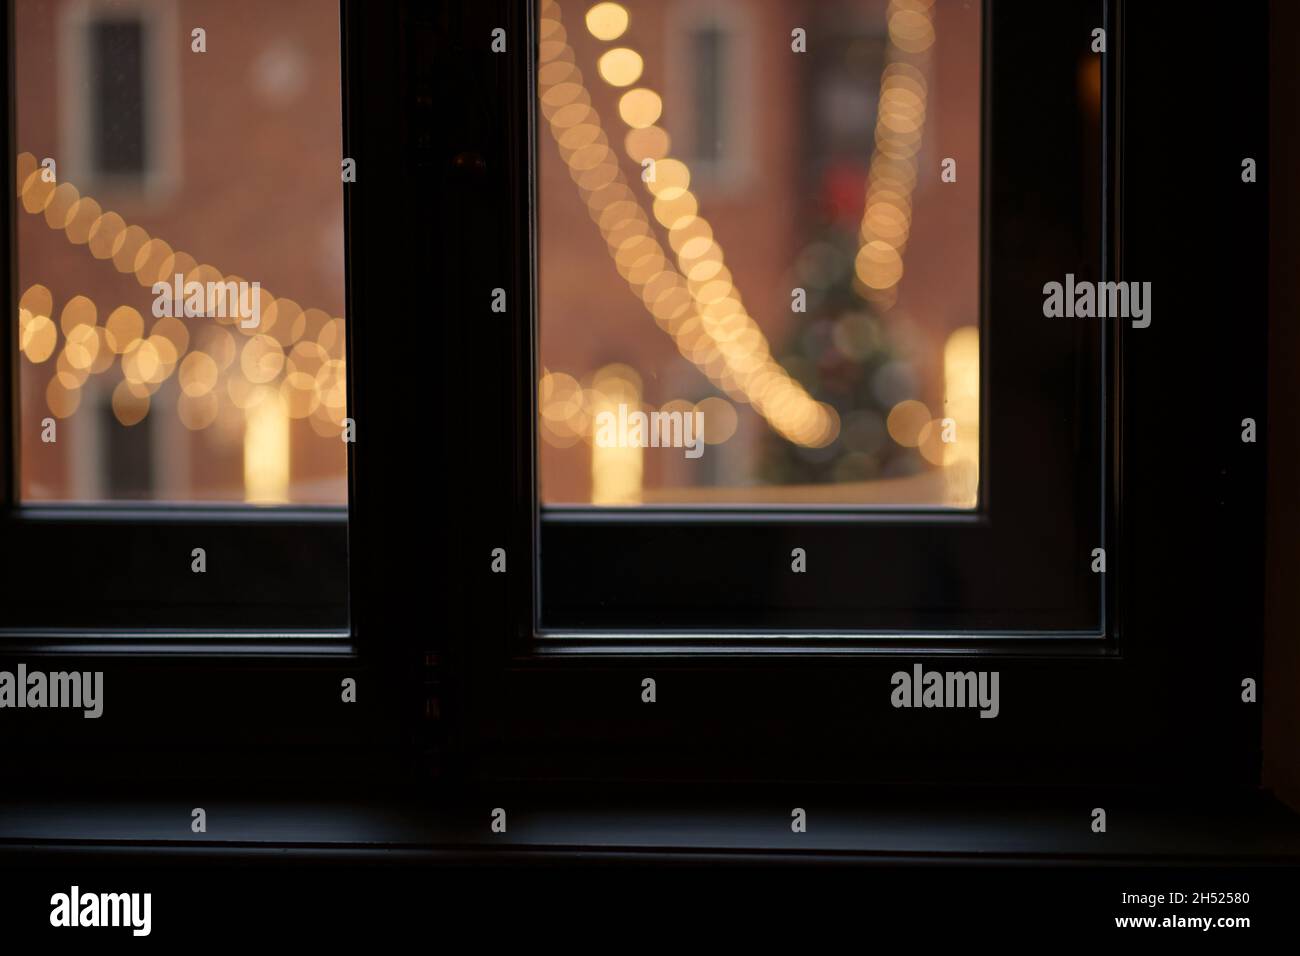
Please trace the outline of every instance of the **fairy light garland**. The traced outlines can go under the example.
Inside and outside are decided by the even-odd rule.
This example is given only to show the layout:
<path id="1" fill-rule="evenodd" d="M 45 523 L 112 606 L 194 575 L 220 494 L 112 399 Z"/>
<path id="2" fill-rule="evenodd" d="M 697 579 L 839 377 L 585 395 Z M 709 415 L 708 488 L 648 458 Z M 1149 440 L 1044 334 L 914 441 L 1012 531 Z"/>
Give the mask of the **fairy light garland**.
<path id="1" fill-rule="evenodd" d="M 891 0 L 886 12 L 889 40 L 878 105 L 874 152 L 869 168 L 868 187 L 855 266 L 856 288 L 862 297 L 884 311 L 894 306 L 904 271 L 903 258 L 910 235 L 912 211 L 912 195 L 917 179 L 917 156 L 921 147 L 927 104 L 926 66 L 935 36 L 931 12 L 932 0 Z"/>
<path id="2" fill-rule="evenodd" d="M 539 23 L 538 91 L 541 108 L 564 161 L 606 243 L 618 271 L 683 354 L 731 397 L 750 403 L 779 434 L 800 445 L 820 448 L 838 436 L 839 419 L 832 407 L 814 400 L 771 356 L 769 342 L 744 307 L 708 220 L 699 214 L 698 201 L 689 188 L 690 168 L 665 154 L 654 158 L 654 178 L 644 183 L 654 199 L 652 213 L 668 234 L 674 262 L 654 235 L 642 205 L 627 184 L 568 44 L 560 7 L 554 0 L 544 0 Z M 633 160 L 644 147 L 667 143 L 667 136 L 656 125 L 663 101 L 653 90 L 638 86 L 621 97 L 619 113 L 630 129 L 626 145 Z M 613 60 L 603 59 L 607 80 L 639 75 L 640 55 L 624 46 Z M 597 39 L 616 39 L 626 28 L 626 14 L 620 29 L 614 9 L 598 13 L 594 7 L 586 21 Z"/>
<path id="3" fill-rule="evenodd" d="M 223 390 L 227 402 L 247 416 L 274 394 L 290 419 L 307 419 L 318 435 L 337 438 L 343 427 L 346 402 L 345 321 L 317 308 L 302 309 L 294 300 L 260 289 L 260 326 L 245 330 L 234 316 L 220 317 L 194 336 L 181 318 L 160 316 L 145 335 L 145 318 L 132 306 L 122 305 L 111 311 L 100 325 L 96 304 L 84 295 L 74 296 L 64 304 L 58 326 L 53 322 L 54 300 L 49 289 L 37 283 L 24 292 L 19 303 L 19 349 L 29 362 L 40 365 L 54 356 L 62 330 L 65 346 L 57 353 L 55 373 L 46 387 L 46 403 L 56 418 L 70 417 L 80 405 L 80 390 L 91 376 L 104 374 L 117 365 L 123 374 L 110 399 L 114 414 L 123 425 L 135 425 L 149 413 L 153 394 L 175 373 L 179 383 L 178 414 L 186 428 L 199 431 L 215 423 Z M 242 282 L 241 276 L 223 274 L 110 211 L 105 212 L 95 198 L 80 195 L 74 184 L 47 182 L 34 156 L 25 152 L 17 156 L 17 194 L 26 213 L 43 216 L 48 226 L 124 274 L 133 274 L 144 289 L 182 274 L 185 283 Z"/>

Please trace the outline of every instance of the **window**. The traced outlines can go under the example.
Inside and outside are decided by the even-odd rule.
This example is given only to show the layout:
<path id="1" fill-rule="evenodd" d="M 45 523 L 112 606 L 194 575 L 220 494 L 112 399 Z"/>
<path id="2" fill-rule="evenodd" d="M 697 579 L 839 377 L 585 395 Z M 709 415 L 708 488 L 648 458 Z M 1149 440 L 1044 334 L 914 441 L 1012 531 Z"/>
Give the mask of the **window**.
<path id="1" fill-rule="evenodd" d="M 1100 330 L 1049 328 L 982 296 L 999 290 L 981 282 L 983 150 L 980 131 L 981 9 L 956 1 L 896 8 L 862 1 L 779 9 L 737 2 L 693 5 L 687 30 L 660 4 L 629 3 L 567 14 L 564 2 L 542 5 L 538 29 L 538 455 L 542 554 L 538 619 L 542 633 L 691 630 L 852 632 L 1102 633 L 1101 591 L 1081 555 L 1102 544 L 1103 451 L 1095 436 L 1104 403 Z M 747 186 L 720 193 L 695 181 L 696 142 L 680 150 L 660 91 L 683 60 L 704 84 L 676 101 L 699 118 L 755 103 Z M 1082 86 L 1070 94 L 1069 161 L 1089 188 L 1060 199 L 1060 274 L 1096 271 L 1101 239 L 1089 208 L 1100 188 L 1099 113 Z M 981 434 L 982 405 L 1066 422 L 1042 442 L 1035 469 L 1015 434 L 987 444 Z M 1015 331 L 990 353 L 982 339 L 997 324 Z M 1048 528 L 1054 533 L 1032 559 L 1022 542 Z M 1053 361 L 1070 374 L 1044 383 L 1040 369 Z M 738 70 L 755 50 L 763 50 L 763 71 Z M 1075 54 L 1069 77 L 1098 65 Z"/>
<path id="2" fill-rule="evenodd" d="M 719 27 L 711 25 L 695 32 L 692 38 L 692 54 L 695 63 L 694 80 L 697 92 L 697 108 L 694 127 L 694 156 L 705 162 L 716 162 L 723 151 L 722 143 L 727 139 L 724 123 L 724 86 L 727 64 L 727 37 Z"/>
<path id="3" fill-rule="evenodd" d="M 103 20 L 92 23 L 89 32 L 92 84 L 97 92 L 94 108 L 95 124 L 92 136 L 91 159 L 93 168 L 101 174 L 140 177 L 145 173 L 146 133 L 144 94 L 146 87 L 144 75 L 144 26 L 139 20 Z"/>
<path id="4" fill-rule="evenodd" d="M 641 501 L 593 501 L 589 449 L 577 430 L 566 448 L 548 439 L 546 374 L 563 371 L 577 383 L 612 364 L 638 371 L 642 393 L 670 387 L 695 404 L 718 392 L 713 382 L 692 396 L 640 347 L 565 368 L 552 360 L 548 337 L 572 322 L 574 348 L 595 352 L 641 321 L 666 336 L 621 272 L 586 205 L 600 179 L 575 180 L 565 156 L 589 130 L 558 142 L 551 125 L 599 115 L 606 146 L 668 264 L 677 257 L 628 149 L 618 102 L 632 90 L 665 90 L 654 19 L 643 42 L 631 3 L 608 40 L 591 31 L 588 6 L 543 1 L 507 23 L 511 35 L 537 34 L 533 63 L 471 51 L 438 65 L 430 88 L 452 87 L 464 71 L 483 69 L 490 81 L 447 115 L 449 163 L 437 191 L 441 216 L 458 227 L 441 235 L 435 254 L 456 333 L 439 369 L 438 393 L 449 410 L 472 393 L 475 412 L 443 419 L 443 438 L 472 469 L 442 473 L 425 489 L 457 504 L 440 512 L 440 532 L 468 557 L 449 566 L 448 699 L 460 745 L 480 756 L 485 773 L 526 773 L 531 760 L 583 776 L 594 755 L 669 778 L 735 773 L 955 780 L 994 766 L 1008 772 L 1028 747 L 1062 756 L 1042 778 L 1074 778 L 1108 762 L 1096 734 L 1097 701 L 1114 701 L 1107 727 L 1169 725 L 1129 684 L 1175 666 L 1177 639 L 1146 624 L 1175 598 L 1173 578 L 1133 590 L 1138 570 L 1123 533 L 1149 526 L 1134 506 L 1169 516 L 1170 485 L 1150 478 L 1161 455 L 1175 455 L 1157 421 L 1156 382 L 1129 364 L 1164 340 L 1118 321 L 1054 320 L 1044 314 L 1044 284 L 1067 277 L 1142 276 L 1174 267 L 1132 217 L 1144 215 L 1130 190 L 1155 188 L 1157 173 L 1123 152 L 1123 24 L 1109 5 L 931 4 L 933 90 L 978 91 L 977 109 L 955 113 L 951 135 L 921 145 L 913 231 L 897 293 L 909 295 L 908 256 L 977 224 L 974 294 L 966 320 L 978 333 L 978 487 L 973 507 L 913 498 L 902 502 L 777 500 L 780 485 L 746 486 L 707 445 L 693 480 L 714 491 L 714 500 L 649 499 L 664 484 L 647 463 L 664 448 L 643 448 Z M 997 719 L 995 744 L 979 726 L 921 725 L 889 709 L 887 687 L 901 662 L 937 659 L 974 671 L 995 665 L 1027 697 Z M 978 19 L 978 71 L 937 53 L 950 17 Z M 790 33 L 822 7 L 783 11 L 765 34 L 755 23 L 755 49 L 793 58 Z M 862 4 L 860 27 L 827 13 L 846 41 L 880 45 L 888 5 Z M 791 166 L 816 177 L 816 157 L 853 152 L 854 131 L 829 112 L 802 118 L 844 138 Z M 602 56 L 621 46 L 641 57 L 636 82 L 614 89 L 600 73 Z M 921 230 L 920 204 L 954 186 L 954 222 Z M 622 695 L 650 677 L 672 687 L 671 709 L 646 707 Z M 490 35 L 500 11 L 481 11 L 446 25 L 456 35 Z M 806 217 L 772 215 L 790 197 L 769 190 L 751 210 L 784 227 Z M 559 494 L 548 461 L 576 454 L 574 489 Z M 825 55 L 825 89 L 853 88 L 852 69 Z M 755 324 L 777 312 L 750 306 L 739 256 L 728 267 Z M 728 264 L 758 229 L 723 234 L 714 226 Z M 721 202 L 699 187 L 697 214 L 722 223 Z M 622 305 L 592 309 L 611 281 L 622 282 Z M 576 67 L 586 94 L 547 86 Z M 1098 23 L 1110 34 L 1113 52 L 1099 57 L 1090 47 Z M 830 54 L 838 48 L 822 26 L 808 35 Z M 940 178 L 948 156 L 957 158 L 955 184 Z M 942 258 L 928 289 L 946 293 Z M 1208 501 L 1208 483 L 1176 499 Z M 1168 323 L 1181 355 L 1196 348 Z M 581 243 L 588 252 L 563 269 L 565 254 Z M 647 399 L 657 411 L 675 395 Z M 748 486 L 752 500 L 726 497 Z"/>
<path id="5" fill-rule="evenodd" d="M 1188 183 L 1240 170 L 1241 153 L 1263 154 L 1259 104 L 1229 84 L 1201 84 L 1198 98 L 1171 95 L 1167 61 L 1143 50 L 1194 49 L 1194 23 L 1107 3 L 730 3 L 719 54 L 723 112 L 752 90 L 754 144 L 772 133 L 782 188 L 749 194 L 694 175 L 693 114 L 676 107 L 668 46 L 694 51 L 656 5 L 487 0 L 480 4 L 344 4 L 341 52 L 291 55 L 297 29 L 253 31 L 270 42 L 237 55 L 249 71 L 212 89 L 275 117 L 263 145 L 276 154 L 290 129 L 305 142 L 291 178 L 259 164 L 248 143 L 223 140 L 206 174 L 222 177 L 239 156 L 240 188 L 211 192 L 235 213 L 239 198 L 312 194 L 300 223 L 258 208 L 230 252 L 321 268 L 339 309 L 294 296 L 348 323 L 346 412 L 359 426 L 343 469 L 299 474 L 302 419 L 290 417 L 289 470 L 253 468 L 282 494 L 249 493 L 244 420 L 228 442 L 181 419 L 175 370 L 149 396 L 149 414 L 126 426 L 103 373 L 89 375 L 71 417 L 55 416 L 48 392 L 67 342 L 63 276 L 94 278 L 106 264 L 25 206 L 19 188 L 60 145 L 9 143 L 15 190 L 6 198 L 18 269 L 5 277 L 17 319 L 4 345 L 16 396 L 6 392 L 1 645 L 10 652 L 121 654 L 137 693 L 123 696 L 160 754 L 176 757 L 190 726 L 159 727 L 152 675 L 185 676 L 164 689 L 173 706 L 198 688 L 240 696 L 240 741 L 272 767 L 307 742 L 316 755 L 420 744 L 432 714 L 457 775 L 474 780 L 863 780 L 1129 783 L 1171 773 L 1249 781 L 1258 729 L 1240 706 L 1237 674 L 1259 670 L 1254 632 L 1260 545 L 1258 447 L 1242 443 L 1239 421 L 1261 405 L 1258 245 L 1245 238 L 1219 250 L 1245 317 L 1225 336 L 1187 264 L 1204 261 Z M 708 444 L 698 460 L 641 447 L 640 496 L 597 495 L 583 418 L 602 370 L 621 365 L 647 405 L 725 400 L 759 437 L 766 421 L 677 349 L 620 272 L 557 140 L 542 95 L 571 53 L 611 153 L 668 265 L 678 256 L 629 148 L 618 101 L 638 88 L 661 96 L 665 153 L 690 168 L 697 217 L 708 218 L 742 301 L 790 380 L 846 421 L 854 410 L 795 373 L 796 326 L 828 317 L 792 310 L 789 246 L 823 205 L 805 201 L 832 168 L 856 162 L 851 242 L 859 246 L 882 100 L 916 104 L 883 83 L 899 42 L 930 51 L 927 101 L 897 303 L 881 308 L 903 350 L 908 330 L 934 321 L 908 295 L 948 295 L 963 314 L 913 353 L 933 369 L 908 393 L 935 419 L 946 393 L 949 336 L 963 329 L 977 381 L 974 493 L 964 501 L 914 493 L 884 501 L 881 484 L 947 470 L 884 430 L 879 447 L 924 463 L 915 475 L 762 476 L 750 447 Z M 890 709 L 890 674 L 918 661 L 1002 673 L 1003 709 L 995 722 Z M 1157 317 L 1150 328 L 1044 316 L 1043 283 L 1069 275 L 1157 281 Z M 39 65 L 18 70 L 15 130 L 56 107 Z M 339 113 L 344 155 L 357 161 L 325 253 L 297 230 L 319 211 L 337 215 Z M 1225 236 L 1262 237 L 1264 191 L 1215 208 Z M 147 221 L 154 198 L 107 202 L 94 200 L 193 256 L 196 246 Z M 637 53 L 640 73 L 628 88 L 608 85 L 599 62 L 618 47 Z M 216 69 L 220 22 L 212 20 L 206 54 L 190 54 L 187 23 L 178 23 L 182 69 Z M 1169 170 L 1167 147 L 1184 135 L 1198 144 L 1201 166 Z M 359 673 L 365 706 L 338 712 L 338 680 Z M 306 4 L 259 5 L 255 15 L 325 22 Z M 1170 371 L 1202 368 L 1213 342 L 1216 393 Z M 1230 40 L 1223 53 L 1247 77 L 1264 62 Z M 820 55 L 768 70 L 772 57 L 793 59 L 796 27 Z M 185 443 L 145 423 L 167 423 L 207 450 L 169 459 Z M 44 416 L 59 424 L 59 450 L 36 448 Z M 207 576 L 190 574 L 190 549 L 210 540 Z M 745 253 L 760 237 L 783 247 L 756 266 Z M 294 111 L 305 82 L 328 106 Z M 947 114 L 936 105 L 955 89 L 972 107 Z M 846 310 L 877 309 L 849 282 Z M 591 359 L 549 365 L 552 345 Z M 1111 37 L 1105 56 L 1089 49 L 1098 25 Z M 200 204 L 193 231 L 220 236 Z M 642 682 L 658 680 L 658 703 L 642 704 Z M 191 317 L 237 342 L 242 330 Z M 1222 135 L 1203 137 L 1207 103 Z M 955 183 L 940 178 L 946 157 L 957 158 Z M 279 235 L 295 235 L 293 255 L 273 248 Z M 588 22 L 599 5 L 620 29 Z M 139 278 L 106 272 L 138 296 Z M 750 299 L 756 280 L 783 294 Z M 45 249 L 47 275 L 26 274 Z M 295 285 L 267 284 L 277 301 Z M 506 56 L 488 42 L 504 29 Z M 735 66 L 748 47 L 755 70 Z"/>
<path id="6" fill-rule="evenodd" d="M 20 3 L 15 12 L 30 23 L 39 17 L 44 23 L 40 28 L 29 27 L 41 41 L 28 57 L 47 59 L 57 78 L 57 96 L 47 118 L 57 126 L 61 177 L 78 184 L 81 190 L 110 200 L 165 200 L 178 183 L 182 158 L 177 142 L 182 134 L 179 88 L 185 63 L 172 40 L 180 29 L 174 5 L 151 0 L 78 0 L 39 7 Z"/>
<path id="7" fill-rule="evenodd" d="M 648 19 L 637 5 L 628 8 L 636 23 L 634 34 L 645 46 L 650 74 L 663 84 L 664 114 L 660 125 L 671 141 L 673 155 L 690 166 L 696 190 L 717 197 L 743 194 L 752 187 L 754 151 L 762 123 L 755 109 L 755 31 L 764 21 L 748 3 L 719 2 L 704 4 L 672 3 Z"/>
<path id="8" fill-rule="evenodd" d="M 347 402 L 341 46 L 337 5 L 313 1 L 273 7 L 241 2 L 182 8 L 153 0 L 16 0 L 14 132 L 18 465 L 12 515 L 19 535 L 47 565 L 15 557 L 16 594 L 27 593 L 73 553 L 103 555 L 79 596 L 41 612 L 20 602 L 0 625 L 346 629 Z"/>

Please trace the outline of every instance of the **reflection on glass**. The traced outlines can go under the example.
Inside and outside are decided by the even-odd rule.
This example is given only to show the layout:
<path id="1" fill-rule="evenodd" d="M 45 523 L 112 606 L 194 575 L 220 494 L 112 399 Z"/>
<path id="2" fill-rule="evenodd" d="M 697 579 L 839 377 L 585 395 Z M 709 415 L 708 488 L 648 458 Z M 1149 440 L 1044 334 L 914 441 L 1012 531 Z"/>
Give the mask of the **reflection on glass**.
<path id="1" fill-rule="evenodd" d="M 18 258 L 22 496 L 25 501 L 152 501 L 341 504 L 346 502 L 344 300 L 339 6 L 326 0 L 134 2 L 115 0 L 18 0 L 15 13 Z"/>
<path id="2" fill-rule="evenodd" d="M 979 375 L 979 5 L 957 0 L 807 0 L 775 4 L 751 0 L 628 0 L 620 3 L 544 0 L 539 4 L 540 328 L 539 426 L 542 499 L 547 504 L 890 504 L 974 507 L 978 491 Z"/>

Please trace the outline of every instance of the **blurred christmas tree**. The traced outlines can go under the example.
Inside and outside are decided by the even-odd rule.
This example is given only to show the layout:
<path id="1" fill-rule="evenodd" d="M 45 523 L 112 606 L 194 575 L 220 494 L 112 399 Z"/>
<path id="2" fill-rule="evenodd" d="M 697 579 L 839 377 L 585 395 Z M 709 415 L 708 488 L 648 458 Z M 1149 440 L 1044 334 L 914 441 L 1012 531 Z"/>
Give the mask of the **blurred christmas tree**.
<path id="1" fill-rule="evenodd" d="M 916 449 L 899 446 L 890 437 L 885 424 L 890 408 L 916 393 L 916 376 L 911 366 L 890 341 L 879 314 L 857 291 L 854 265 L 858 251 L 860 218 L 865 191 L 865 173 L 859 166 L 843 165 L 827 169 L 822 176 L 819 223 L 795 262 L 792 285 L 806 291 L 806 312 L 796 312 L 792 333 L 777 357 L 785 369 L 816 399 L 832 406 L 840 416 L 840 434 L 823 448 L 801 448 L 774 432 L 767 432 L 760 463 L 761 480 L 775 484 L 812 484 L 862 481 L 911 475 L 925 466 Z"/>

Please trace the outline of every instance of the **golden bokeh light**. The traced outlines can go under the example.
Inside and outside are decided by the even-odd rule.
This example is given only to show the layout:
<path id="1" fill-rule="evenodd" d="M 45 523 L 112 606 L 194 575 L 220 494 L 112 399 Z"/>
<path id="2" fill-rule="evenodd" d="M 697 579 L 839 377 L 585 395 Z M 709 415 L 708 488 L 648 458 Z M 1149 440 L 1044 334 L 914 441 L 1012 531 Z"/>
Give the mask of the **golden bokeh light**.
<path id="1" fill-rule="evenodd" d="M 333 358 L 340 359 L 344 358 L 345 344 L 345 320 L 337 317 L 328 320 L 322 327 L 317 337 L 317 341 L 328 353 Z"/>
<path id="2" fill-rule="evenodd" d="M 47 315 L 32 315 L 23 327 L 19 345 L 20 349 L 33 364 L 41 364 L 50 358 L 57 345 L 58 331 L 53 321 Z"/>
<path id="3" fill-rule="evenodd" d="M 124 426 L 131 427 L 143 420 L 148 413 L 150 406 L 150 398 L 148 394 L 137 394 L 130 389 L 128 381 L 122 380 L 115 388 L 112 394 L 111 403 L 113 412 L 117 420 Z"/>
<path id="4" fill-rule="evenodd" d="M 340 421 L 335 421 L 330 410 L 323 403 L 307 420 L 315 433 L 323 438 L 338 440 L 342 431 L 342 425 Z"/>
<path id="5" fill-rule="evenodd" d="M 656 198 L 653 204 L 653 211 L 656 218 L 665 228 L 671 230 L 679 223 L 689 221 L 695 218 L 699 208 L 698 201 L 693 193 L 683 189 L 672 199 Z"/>
<path id="6" fill-rule="evenodd" d="M 345 363 L 341 360 L 331 359 L 324 364 L 316 374 L 315 380 L 323 405 L 329 410 L 339 413 L 337 420 L 341 421 L 342 413 L 346 407 L 346 384 Z"/>
<path id="7" fill-rule="evenodd" d="M 19 306 L 20 310 L 26 310 L 33 315 L 51 315 L 53 308 L 53 301 L 51 292 L 46 286 L 39 284 L 34 284 L 25 291 L 20 299 Z"/>
<path id="8" fill-rule="evenodd" d="M 110 211 L 100 215 L 90 227 L 88 235 L 88 245 L 93 256 L 98 259 L 108 259 L 113 255 L 119 236 L 126 230 L 126 223 L 118 213 Z"/>
<path id="9" fill-rule="evenodd" d="M 97 201 L 89 197 L 81 197 L 72 207 L 68 214 L 65 229 L 67 239 L 75 245 L 85 244 L 88 240 L 91 228 L 101 215 L 101 209 Z"/>
<path id="10" fill-rule="evenodd" d="M 150 335 L 160 336 L 169 340 L 174 348 L 178 357 L 184 355 L 188 348 L 190 340 L 190 335 L 188 327 L 181 319 L 171 316 L 163 316 L 154 323 Z"/>
<path id="11" fill-rule="evenodd" d="M 132 307 L 124 305 L 118 307 L 111 312 L 105 323 L 106 340 L 114 353 L 122 354 L 135 342 L 142 338 L 144 330 L 144 323 L 141 314 Z"/>
<path id="12" fill-rule="evenodd" d="M 321 396 L 314 376 L 300 371 L 289 371 L 281 381 L 280 396 L 287 414 L 292 419 L 305 419 L 314 412 L 320 404 Z"/>
<path id="13" fill-rule="evenodd" d="M 690 183 L 690 170 L 684 163 L 676 159 L 666 158 L 655 163 L 653 180 L 646 181 L 646 188 L 658 198 L 666 200 L 676 199 L 686 192 Z"/>
<path id="14" fill-rule="evenodd" d="M 928 50 L 935 40 L 935 33 L 928 13 L 915 9 L 901 9 L 889 16 L 888 27 L 891 42 L 900 49 L 908 53 L 917 54 Z"/>
<path id="15" fill-rule="evenodd" d="M 946 445 L 944 439 L 945 431 L 952 430 L 952 421 L 946 422 L 941 419 L 932 419 L 921 427 L 917 435 L 916 446 L 922 457 L 932 465 L 940 466 L 944 464 Z"/>
<path id="16" fill-rule="evenodd" d="M 209 325 L 199 334 L 199 347 L 213 359 L 219 370 L 224 371 L 232 364 L 237 354 L 237 348 L 233 335 L 227 330 L 215 325 Z"/>
<path id="17" fill-rule="evenodd" d="M 640 373 L 634 368 L 624 363 L 613 363 L 602 367 L 596 371 L 592 377 L 592 387 L 607 398 L 628 403 L 638 401 L 642 388 L 642 379 Z"/>
<path id="18" fill-rule="evenodd" d="M 95 327 L 89 324 L 79 324 L 73 326 L 67 333 L 64 351 L 68 363 L 72 368 L 89 373 L 93 367 L 98 356 L 101 341 Z"/>
<path id="19" fill-rule="evenodd" d="M 226 379 L 226 390 L 233 406 L 246 412 L 265 399 L 269 393 L 268 387 L 264 385 L 256 385 L 252 383 L 245 377 L 232 375 Z"/>
<path id="20" fill-rule="evenodd" d="M 186 276 L 196 268 L 198 264 L 196 260 L 187 253 L 180 251 L 174 253 L 165 259 L 160 270 L 160 280 L 174 285 L 176 275 Z"/>
<path id="21" fill-rule="evenodd" d="M 583 408 L 583 390 L 581 384 L 574 378 L 564 373 L 550 373 L 543 376 L 539 384 L 539 402 L 544 419 L 554 422 L 565 421 L 580 413 Z"/>
<path id="22" fill-rule="evenodd" d="M 151 288 L 155 283 L 162 281 L 171 284 L 173 277 L 169 268 L 174 261 L 174 252 L 168 243 L 158 238 L 151 238 L 137 250 L 133 266 L 133 270 L 139 283 L 146 288 Z"/>
<path id="23" fill-rule="evenodd" d="M 239 329 L 245 334 L 251 335 L 256 333 L 269 334 L 283 349 L 293 345 L 295 328 L 300 329 L 306 327 L 302 309 L 297 302 L 290 298 L 275 298 L 272 302 L 268 296 L 264 296 L 260 324 L 257 328 Z"/>
<path id="24" fill-rule="evenodd" d="M 540 101 L 544 114 L 554 114 L 567 107 L 574 107 L 589 108 L 590 104 L 589 94 L 581 84 L 570 79 L 566 79 L 545 87 L 545 91 L 540 97 Z M 569 77 L 578 76 L 576 70 L 570 70 Z"/>
<path id="25" fill-rule="evenodd" d="M 216 420 L 219 410 L 218 398 L 215 392 L 210 391 L 196 395 L 185 393 L 180 396 L 177 403 L 178 416 L 185 427 L 193 432 L 208 428 Z"/>
<path id="26" fill-rule="evenodd" d="M 620 98 L 618 106 L 620 115 L 627 125 L 634 128 L 646 128 L 656 123 L 662 113 L 663 104 L 659 95 L 652 90 L 643 87 L 629 90 Z"/>
<path id="27" fill-rule="evenodd" d="M 326 362 L 330 360 L 327 350 L 314 341 L 307 339 L 296 343 L 286 358 L 286 374 L 304 373 L 314 381 L 317 374 Z"/>
<path id="28" fill-rule="evenodd" d="M 35 214 L 42 213 L 52 198 L 57 185 L 44 177 L 45 169 L 37 169 L 30 174 L 25 181 L 21 194 L 23 207 L 28 213 Z"/>
<path id="29" fill-rule="evenodd" d="M 48 382 L 45 394 L 47 406 L 54 417 L 60 419 L 70 418 L 77 410 L 81 402 L 81 391 L 79 387 L 66 383 L 60 376 L 55 376 Z"/>
<path id="30" fill-rule="evenodd" d="M 908 399 L 897 403 L 888 414 L 886 425 L 889 434 L 896 443 L 904 447 L 916 447 L 921 438 L 921 431 L 931 420 L 932 416 L 927 406 L 920 401 Z"/>
<path id="31" fill-rule="evenodd" d="M 153 334 L 143 341 L 152 348 L 158 363 L 144 376 L 144 380 L 152 384 L 158 384 L 167 379 L 176 368 L 179 358 L 179 354 L 173 342 L 167 337 L 157 334 Z"/>
<path id="32" fill-rule="evenodd" d="M 47 225 L 52 229 L 63 230 L 70 219 L 72 208 L 80 199 L 79 191 L 70 183 L 65 182 L 57 185 L 44 208 L 44 214 Z"/>
<path id="33" fill-rule="evenodd" d="M 284 353 L 279 341 L 269 335 L 262 334 L 253 335 L 242 349 L 240 360 L 240 367 L 245 377 L 250 383 L 257 384 L 269 383 L 278 376 L 284 365 Z"/>
<path id="34" fill-rule="evenodd" d="M 716 445 L 724 443 L 734 435 L 737 429 L 739 419 L 735 407 L 725 399 L 715 396 L 704 399 L 692 409 L 703 414 L 703 437 L 706 444 Z"/>
<path id="35" fill-rule="evenodd" d="M 607 83 L 616 87 L 625 87 L 631 85 L 640 79 L 644 66 L 642 58 L 636 51 L 625 47 L 619 47 L 608 50 L 600 57 L 597 63 L 598 72 Z"/>
<path id="36" fill-rule="evenodd" d="M 95 326 L 97 319 L 97 312 L 94 302 L 84 295 L 77 295 L 68 300 L 61 312 L 59 325 L 65 335 L 70 335 L 73 329 L 79 326 Z"/>
<path id="37" fill-rule="evenodd" d="M 92 327 L 97 339 L 96 353 L 89 368 L 90 373 L 96 375 L 106 372 L 114 363 L 116 356 L 109 343 L 106 329 L 101 326 Z"/>
<path id="38" fill-rule="evenodd" d="M 80 388 L 89 377 L 89 372 L 85 369 L 76 367 L 69 358 L 67 346 L 59 352 L 55 364 L 55 375 L 67 388 Z"/>
<path id="39" fill-rule="evenodd" d="M 219 369 L 216 361 L 207 352 L 190 352 L 181 362 L 178 377 L 180 387 L 184 395 L 194 398 L 201 397 L 213 391 L 219 377 Z"/>
<path id="40" fill-rule="evenodd" d="M 331 320 L 330 315 L 324 310 L 312 307 L 302 310 L 293 323 L 290 339 L 295 343 L 301 340 L 318 341 L 325 327 Z M 328 347 L 322 344 L 328 352 Z"/>
<path id="41" fill-rule="evenodd" d="M 586 27 L 593 37 L 603 41 L 609 41 L 619 38 L 627 30 L 629 23 L 629 13 L 622 5 L 612 2 L 602 2 L 594 5 L 587 12 L 585 18 Z"/>
<path id="42" fill-rule="evenodd" d="M 200 313 L 204 316 L 212 319 L 222 325 L 231 325 L 236 323 L 236 317 L 231 314 L 229 309 L 217 309 L 217 301 L 210 293 L 217 293 L 224 278 L 221 272 L 210 264 L 201 263 L 194 266 L 185 274 L 182 283 L 183 289 L 196 282 L 202 289 Z M 225 311 L 225 315 L 218 314 Z"/>
<path id="43" fill-rule="evenodd" d="M 129 383 L 137 385 L 157 384 L 159 370 L 162 364 L 162 360 L 153 341 L 144 339 L 136 339 L 122 354 L 121 364 L 124 376 Z"/>
<path id="44" fill-rule="evenodd" d="M 22 152 L 17 156 L 16 165 L 16 184 L 17 190 L 16 195 L 21 197 L 25 185 L 34 171 L 38 170 L 38 164 L 35 156 L 29 152 Z"/>
<path id="45" fill-rule="evenodd" d="M 647 158 L 658 160 L 666 158 L 672 145 L 670 135 L 661 127 L 652 125 L 646 127 L 629 130 L 625 138 L 625 151 L 633 161 L 639 164 Z"/>
<path id="46" fill-rule="evenodd" d="M 879 238 L 864 244 L 859 251 L 855 266 L 858 278 L 867 286 L 874 289 L 885 289 L 897 284 L 902 275 L 903 269 L 902 259 L 897 249 L 889 243 Z"/>
<path id="47" fill-rule="evenodd" d="M 124 378 L 122 383 L 130 393 L 137 397 L 149 398 L 158 392 L 160 386 L 158 383 L 146 381 L 142 379 L 133 380 Z"/>
<path id="48" fill-rule="evenodd" d="M 138 225 L 132 225 L 127 227 L 115 237 L 113 245 L 112 260 L 115 268 L 122 273 L 133 273 L 135 269 L 136 257 L 140 250 L 150 238 L 147 232 Z"/>

